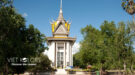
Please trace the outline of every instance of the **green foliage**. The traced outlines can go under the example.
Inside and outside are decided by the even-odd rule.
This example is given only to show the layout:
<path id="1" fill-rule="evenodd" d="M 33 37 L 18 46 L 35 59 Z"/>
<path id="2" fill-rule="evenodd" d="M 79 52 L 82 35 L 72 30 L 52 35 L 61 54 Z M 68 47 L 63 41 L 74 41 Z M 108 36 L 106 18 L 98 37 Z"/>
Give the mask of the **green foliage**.
<path id="1" fill-rule="evenodd" d="M 40 33 L 41 32 L 32 25 L 29 25 L 29 27 L 26 27 L 25 20 L 22 16 L 23 15 L 18 14 L 15 10 L 15 8 L 8 6 L 4 6 L 4 4 L 1 8 L 0 6 L 0 67 L 3 72 L 7 71 L 8 68 L 15 69 L 13 70 L 20 73 L 25 71 L 26 70 L 25 66 L 21 66 L 20 68 L 20 66 L 16 67 L 11 66 L 10 61 L 9 63 L 7 59 L 9 59 L 15 57 L 22 58 L 26 58 L 35 57 L 41 54 L 46 48 L 44 45 L 45 41 L 45 35 Z M 18 63 L 20 62 L 18 61 L 17 61 Z"/>
<path id="2" fill-rule="evenodd" d="M 122 22 L 121 22 L 117 25 L 112 21 L 113 22 L 104 21 L 100 27 L 100 30 L 95 28 L 90 25 L 88 25 L 84 28 L 82 28 L 81 32 L 83 36 L 84 39 L 80 42 L 81 46 L 80 48 L 80 52 L 74 55 L 75 60 L 78 60 L 82 62 L 81 64 L 92 65 L 94 69 L 101 69 L 99 68 L 106 69 L 117 69 L 122 68 L 123 64 L 125 63 L 129 66 L 127 67 L 131 67 L 131 64 L 133 64 L 134 57 L 133 57 L 135 54 L 133 50 L 133 40 L 132 40 L 134 37 L 133 33 L 131 31 L 130 27 Z M 80 65 L 81 67 L 80 63 L 78 64 L 77 62 L 79 61 L 74 61 L 74 65 Z"/>
<path id="3" fill-rule="evenodd" d="M 9 7 L 7 6 L 13 7 L 12 4 L 13 4 L 13 0 L 0 0 L 0 8 L 3 7 Z"/>
<path id="4" fill-rule="evenodd" d="M 38 56 L 39 60 L 39 61 L 36 62 L 36 66 L 30 67 L 29 68 L 28 72 L 29 71 L 34 72 L 34 73 L 38 72 L 42 72 L 54 70 L 52 69 L 50 63 L 51 65 L 51 62 L 47 56 L 43 54 L 40 54 L 39 58 Z"/>
<path id="5" fill-rule="evenodd" d="M 76 67 L 86 68 L 86 64 L 82 64 L 84 63 L 80 60 L 82 60 L 80 54 L 80 52 L 79 52 L 74 55 L 73 56 L 73 61 L 74 61 L 73 65 Z"/>
<path id="6" fill-rule="evenodd" d="M 135 23 L 133 21 L 129 21 L 131 22 L 128 22 L 128 24 L 131 30 L 131 33 L 135 35 Z"/>

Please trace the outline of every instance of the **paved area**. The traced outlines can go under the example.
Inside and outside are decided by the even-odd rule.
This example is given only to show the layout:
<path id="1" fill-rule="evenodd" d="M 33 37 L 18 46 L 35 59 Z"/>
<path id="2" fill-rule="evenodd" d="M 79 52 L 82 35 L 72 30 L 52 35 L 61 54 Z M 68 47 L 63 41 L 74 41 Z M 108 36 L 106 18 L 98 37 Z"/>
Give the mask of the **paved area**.
<path id="1" fill-rule="evenodd" d="M 81 73 L 77 74 L 68 74 L 66 70 L 65 72 L 65 69 L 56 69 L 58 70 L 54 73 L 56 74 L 45 73 L 41 73 L 37 75 L 91 75 L 89 74 L 79 74 Z"/>
<path id="2" fill-rule="evenodd" d="M 64 70 L 66 69 L 56 69 L 58 70 L 54 73 L 57 75 L 57 74 L 62 75 L 66 74 L 68 73 Z"/>
<path id="3" fill-rule="evenodd" d="M 92 75 L 90 74 L 61 74 L 64 75 Z M 57 75 L 62 75 L 60 74 L 54 74 Z"/>
<path id="4" fill-rule="evenodd" d="M 46 72 L 39 73 L 36 75 L 92 75 L 90 74 L 84 74 L 80 73 L 74 74 L 68 74 L 66 70 L 65 72 L 65 69 L 56 69 L 58 70 L 54 73 Z M 26 73 L 22 75 L 30 75 L 30 74 L 26 72 Z"/>
<path id="5" fill-rule="evenodd" d="M 40 75 L 92 75 L 90 74 L 47 74 L 43 73 L 45 74 L 37 74 Z M 19 74 L 22 75 L 30 75 L 28 74 Z M 17 75 L 16 73 L 15 75 Z"/>

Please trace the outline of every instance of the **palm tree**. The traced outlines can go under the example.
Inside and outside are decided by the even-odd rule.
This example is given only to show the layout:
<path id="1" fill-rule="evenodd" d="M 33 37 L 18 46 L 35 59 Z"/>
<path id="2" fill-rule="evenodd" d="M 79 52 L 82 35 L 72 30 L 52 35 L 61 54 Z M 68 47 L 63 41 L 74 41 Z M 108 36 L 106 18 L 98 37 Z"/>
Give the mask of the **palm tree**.
<path id="1" fill-rule="evenodd" d="M 134 0 L 122 0 L 122 4 L 121 5 L 124 10 L 129 14 L 132 15 L 132 19 L 133 21 L 131 25 L 130 23 L 130 27 L 134 33 L 135 31 L 135 23 L 134 19 L 135 9 L 135 4 Z M 133 70 L 132 68 L 131 70 Z M 132 67 L 132 66 L 131 65 L 131 67 Z"/>
<path id="2" fill-rule="evenodd" d="M 129 25 L 131 29 L 132 32 L 135 33 L 135 23 L 134 19 L 135 9 L 135 0 L 122 0 L 122 4 L 121 5 L 124 10 L 129 14 L 132 16 L 132 20 L 134 21 L 130 22 L 130 25 Z"/>
<path id="3" fill-rule="evenodd" d="M 134 19 L 135 9 L 135 5 L 134 0 L 122 0 L 122 6 L 123 8 L 128 14 L 132 15 L 133 21 L 134 23 Z"/>

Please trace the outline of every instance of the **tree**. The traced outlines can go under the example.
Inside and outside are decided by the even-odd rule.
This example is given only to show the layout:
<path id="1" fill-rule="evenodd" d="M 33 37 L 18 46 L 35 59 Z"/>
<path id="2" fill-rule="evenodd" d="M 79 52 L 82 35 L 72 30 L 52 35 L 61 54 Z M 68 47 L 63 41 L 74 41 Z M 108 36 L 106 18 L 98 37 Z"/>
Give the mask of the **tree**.
<path id="1" fill-rule="evenodd" d="M 90 25 L 88 25 L 84 28 L 82 28 L 81 33 L 82 33 L 84 38 L 81 42 L 80 45 L 81 43 L 80 51 L 81 55 L 79 56 L 82 56 L 83 63 L 87 65 L 96 65 L 96 69 L 99 69 L 99 66 L 101 66 L 100 62 L 100 58 L 102 58 L 99 56 L 103 54 L 100 54 L 101 49 L 99 48 L 103 45 L 100 44 L 104 42 L 100 40 L 102 39 L 101 35 L 101 32 L 97 29 L 96 29 Z"/>
<path id="2" fill-rule="evenodd" d="M 131 40 L 131 36 L 129 35 L 130 31 L 130 28 L 127 26 L 122 22 L 120 22 L 118 26 L 117 35 L 116 40 L 117 44 L 116 42 L 117 46 L 117 51 L 116 49 L 117 53 L 117 56 L 120 58 L 118 60 L 120 65 L 121 64 L 123 64 L 123 66 L 126 73 L 127 61 L 129 60 L 128 57 L 129 57 L 131 53 L 129 53 L 133 51 L 131 43 L 132 41 Z M 120 62 L 121 60 L 121 63 Z"/>
<path id="3" fill-rule="evenodd" d="M 46 47 L 44 45 L 45 41 L 45 37 L 43 33 L 42 35 L 39 30 L 35 28 L 34 27 L 33 25 L 29 25 L 29 27 L 26 27 L 25 20 L 22 16 L 23 15 L 18 14 L 13 7 L 7 5 L 10 4 L 3 3 L 4 1 L 6 2 L 7 0 L 1 0 L 0 3 L 1 7 L 0 8 L 0 56 L 0 61 L 3 61 L 1 62 L 0 63 L 0 67 L 5 75 L 9 74 L 8 73 L 8 71 L 9 67 L 12 71 L 14 68 L 18 74 L 25 71 L 26 70 L 25 66 L 20 66 L 23 67 L 18 69 L 19 66 L 15 67 L 10 64 L 13 62 L 9 62 L 8 59 L 16 57 L 21 58 L 28 58 L 35 57 L 44 51 Z M 19 62 L 21 61 L 16 61 Z"/>
<path id="4" fill-rule="evenodd" d="M 101 24 L 100 29 L 97 29 L 93 27 L 90 25 L 88 25 L 84 28 L 82 28 L 81 32 L 83 36 L 83 40 L 80 43 L 81 47 L 80 48 L 80 52 L 74 55 L 75 60 L 80 60 L 80 58 L 83 62 L 81 63 L 94 66 L 94 68 L 95 68 L 99 70 L 99 68 L 102 72 L 103 69 L 120 69 L 118 70 L 125 68 L 126 70 L 126 66 L 129 67 L 133 66 L 133 59 L 134 54 L 133 47 L 133 43 L 134 33 L 132 33 L 130 29 L 129 24 L 125 24 L 124 22 L 120 22 L 120 23 L 116 25 L 113 21 L 111 22 L 105 21 Z M 73 62 L 77 64 L 78 61 L 75 61 Z M 80 65 L 79 63 L 78 65 Z M 124 64 L 124 68 L 123 66 Z"/>
<path id="5" fill-rule="evenodd" d="M 102 65 L 103 69 L 112 69 L 116 68 L 115 65 L 114 61 L 115 63 L 115 59 L 116 57 L 114 56 L 117 56 L 113 53 L 115 53 L 114 50 L 115 46 L 114 45 L 114 39 L 116 35 L 116 31 L 117 29 L 115 24 L 112 20 L 112 22 L 104 21 L 104 23 L 102 23 L 101 27 L 100 25 L 101 31 L 102 40 L 101 38 L 102 43 L 99 45 L 101 45 L 100 49 L 101 47 L 101 51 L 100 54 L 102 54 L 102 58 L 100 59 L 100 63 L 104 64 L 103 65 L 103 67 Z M 115 58 L 112 58 L 112 56 L 115 57 Z"/>

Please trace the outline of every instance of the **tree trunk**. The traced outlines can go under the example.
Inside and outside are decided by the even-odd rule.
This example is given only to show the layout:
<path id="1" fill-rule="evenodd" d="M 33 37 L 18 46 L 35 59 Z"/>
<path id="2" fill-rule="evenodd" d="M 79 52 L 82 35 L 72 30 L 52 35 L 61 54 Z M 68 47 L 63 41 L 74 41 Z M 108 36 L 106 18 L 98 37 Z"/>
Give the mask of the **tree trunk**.
<path id="1" fill-rule="evenodd" d="M 133 26 L 132 27 L 134 33 L 135 31 L 135 26 L 134 15 L 132 15 L 133 22 Z"/>
<path id="2" fill-rule="evenodd" d="M 132 15 L 132 18 L 134 24 L 134 15 Z"/>
<path id="3" fill-rule="evenodd" d="M 14 73 L 11 74 L 14 75 Z"/>
<path id="4" fill-rule="evenodd" d="M 119 66 L 118 65 L 119 72 L 118 70 L 118 75 L 121 75 L 120 66 Z M 119 65 L 120 65 L 120 57 L 119 59 Z"/>
<path id="5" fill-rule="evenodd" d="M 126 64 L 124 60 L 124 66 L 123 64 L 124 68 L 124 75 L 126 75 Z"/>
<path id="6" fill-rule="evenodd" d="M 131 65 L 131 74 L 133 75 L 134 74 L 133 63 Z"/>
<path id="7" fill-rule="evenodd" d="M 118 75 L 121 75 L 121 72 L 119 67 Z"/>
<path id="8" fill-rule="evenodd" d="M 6 62 L 4 69 L 3 75 L 8 75 L 8 64 Z"/>
<path id="9" fill-rule="evenodd" d="M 34 75 L 37 75 L 37 72 L 34 72 Z"/>
<path id="10" fill-rule="evenodd" d="M 100 74 L 101 75 L 102 75 L 102 65 L 101 63 Z"/>

